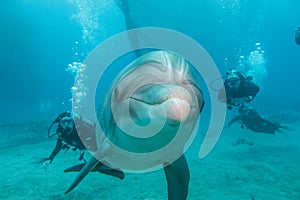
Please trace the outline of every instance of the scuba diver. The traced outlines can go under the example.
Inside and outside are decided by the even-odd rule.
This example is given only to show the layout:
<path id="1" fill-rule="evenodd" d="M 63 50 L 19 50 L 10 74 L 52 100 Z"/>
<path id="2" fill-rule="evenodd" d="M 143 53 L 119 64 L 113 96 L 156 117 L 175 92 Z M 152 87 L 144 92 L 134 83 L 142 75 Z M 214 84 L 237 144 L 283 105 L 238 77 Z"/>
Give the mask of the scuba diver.
<path id="1" fill-rule="evenodd" d="M 225 97 L 224 90 L 220 90 L 218 97 L 219 101 L 223 102 L 227 104 L 227 108 L 230 110 L 235 106 L 240 107 L 251 102 L 255 97 L 259 91 L 260 88 L 252 81 L 254 77 L 248 76 L 247 76 L 243 73 L 238 71 L 235 69 L 229 69 L 226 73 L 226 78 L 224 82 L 224 86 L 226 95 L 226 99 Z"/>
<path id="2" fill-rule="evenodd" d="M 281 133 L 285 132 L 281 129 L 288 129 L 287 127 L 280 125 L 282 124 L 272 122 L 264 118 L 260 115 L 252 108 L 245 107 L 241 107 L 239 111 L 239 115 L 233 118 L 228 124 L 229 128 L 233 123 L 237 122 L 241 122 L 241 127 L 244 128 L 249 129 L 255 132 L 258 132 L 270 134 L 275 134 L 275 132 L 281 132 Z"/>
<path id="3" fill-rule="evenodd" d="M 298 26 L 295 30 L 295 41 L 297 45 L 300 45 L 300 26 Z"/>
<path id="4" fill-rule="evenodd" d="M 58 136 L 56 144 L 50 156 L 41 160 L 42 163 L 42 161 L 47 165 L 53 161 L 53 160 L 61 150 L 67 150 L 71 149 L 75 151 L 77 150 L 81 151 L 79 159 L 85 161 L 84 157 L 84 153 L 86 149 L 79 136 L 75 127 L 73 119 L 70 112 L 66 111 L 68 112 L 61 113 L 51 124 L 48 130 L 48 137 L 51 138 L 57 135 Z M 51 130 L 55 124 L 57 124 L 57 128 L 55 132 L 51 134 Z"/>
<path id="5" fill-rule="evenodd" d="M 53 162 L 53 160 L 56 156 L 61 150 L 66 150 L 66 151 L 70 149 L 74 151 L 80 150 L 79 161 L 83 160 L 84 163 L 74 166 L 65 170 L 65 172 L 70 172 L 79 171 L 85 165 L 86 161 L 84 158 L 84 154 L 86 150 L 92 151 L 94 152 L 98 150 L 96 143 L 96 131 L 95 124 L 91 124 L 81 118 L 76 118 L 77 127 L 75 127 L 74 119 L 71 112 L 67 112 L 61 113 L 51 124 L 48 130 L 48 137 L 51 138 L 57 135 L 57 140 L 56 144 L 49 157 L 42 159 L 35 163 L 42 163 L 46 166 Z M 122 171 L 115 169 L 109 167 L 100 162 L 96 167 L 95 167 L 93 171 L 98 171 L 98 172 L 117 177 L 121 179 L 125 178 L 124 177 L 124 173 Z M 85 135 L 80 137 L 78 133 L 76 128 L 83 130 Z M 56 123 L 57 127 L 54 133 L 50 133 Z"/>

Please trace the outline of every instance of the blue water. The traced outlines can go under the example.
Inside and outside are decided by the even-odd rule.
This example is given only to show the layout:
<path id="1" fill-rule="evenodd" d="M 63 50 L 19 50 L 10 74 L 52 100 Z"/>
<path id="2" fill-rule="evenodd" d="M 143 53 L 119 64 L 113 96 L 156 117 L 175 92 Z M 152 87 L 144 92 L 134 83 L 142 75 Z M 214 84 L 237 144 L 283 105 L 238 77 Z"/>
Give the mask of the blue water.
<path id="1" fill-rule="evenodd" d="M 294 30 L 300 23 L 300 0 L 279 1 L 263 0 L 167 0 L 163 1 L 159 0 L 144 1 L 140 0 L 127 0 L 129 12 L 125 16 L 114 0 L 44 0 L 40 1 L 32 0 L 0 0 L 0 6 L 0 118 L 0 124 L 5 124 L 48 120 L 52 119 L 61 112 L 71 109 L 72 88 L 74 84 L 75 74 L 70 72 L 68 65 L 74 62 L 83 62 L 92 49 L 111 36 L 131 28 L 146 27 L 160 27 L 172 29 L 183 33 L 192 38 L 202 45 L 214 61 L 223 76 L 230 67 L 240 67 L 246 70 L 240 63 L 251 62 L 248 57 L 256 52 L 254 59 L 254 63 L 251 67 L 253 76 L 257 77 L 261 90 L 252 105 L 268 116 L 275 116 L 284 123 L 299 123 L 296 116 L 300 110 L 300 89 L 299 85 L 300 65 L 300 46 L 294 42 Z M 134 58 L 136 54 L 131 54 L 120 59 L 114 63 L 120 70 Z M 203 85 L 204 95 L 209 105 L 208 86 Z M 107 71 L 108 80 L 117 74 L 117 71 Z M 206 106 L 203 113 L 209 113 L 209 106 Z M 130 18 L 132 23 L 128 24 Z"/>
<path id="2" fill-rule="evenodd" d="M 75 61 L 82 61 L 87 53 L 99 43 L 113 34 L 126 30 L 123 14 L 113 1 L 93 1 L 89 4 L 82 1 L 82 7 L 80 11 L 78 1 L 62 1 L 4 0 L 0 4 L 1 12 L 1 47 L 0 51 L 1 71 L 0 75 L 1 85 L 1 110 L 0 121 L 25 121 L 33 118 L 38 119 L 44 116 L 40 112 L 40 105 L 44 102 L 52 102 L 48 112 L 53 114 L 69 107 L 70 91 L 74 78 L 71 74 L 66 72 L 67 65 Z M 211 56 L 217 65 L 221 73 L 225 72 L 227 67 L 236 67 L 240 55 L 248 56 L 251 51 L 255 50 L 255 43 L 259 42 L 265 53 L 267 76 L 261 83 L 262 91 L 255 102 L 263 104 L 267 102 L 282 106 L 287 106 L 299 109 L 298 103 L 300 99 L 297 84 L 300 63 L 299 58 L 299 48 L 294 41 L 294 29 L 299 23 L 300 13 L 298 12 L 299 4 L 298 0 L 290 0 L 285 2 L 264 0 L 260 1 L 236 1 L 232 0 L 198 1 L 189 0 L 185 3 L 170 0 L 164 3 L 157 1 L 145 3 L 138 1 L 136 8 L 130 0 L 131 12 L 137 27 L 150 26 L 156 26 L 174 29 L 186 34 L 200 43 Z M 83 38 L 83 32 L 84 27 L 95 33 L 88 34 L 92 39 Z M 76 51 L 85 54 L 82 56 L 74 55 Z M 99 27 L 95 28 L 91 21 Z M 91 20 L 86 19 L 88 14 Z M 78 46 L 74 43 L 78 41 Z"/>

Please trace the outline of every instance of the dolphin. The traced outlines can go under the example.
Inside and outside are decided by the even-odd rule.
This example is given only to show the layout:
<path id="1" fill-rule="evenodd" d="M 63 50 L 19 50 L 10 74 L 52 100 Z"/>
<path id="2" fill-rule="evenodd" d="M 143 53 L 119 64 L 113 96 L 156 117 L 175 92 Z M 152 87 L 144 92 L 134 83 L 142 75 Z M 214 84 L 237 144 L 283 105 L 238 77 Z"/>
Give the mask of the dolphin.
<path id="1" fill-rule="evenodd" d="M 190 176 L 188 165 L 184 153 L 189 140 L 198 122 L 204 103 L 203 96 L 198 79 L 194 74 L 193 67 L 182 57 L 174 52 L 162 50 L 157 50 L 146 54 L 138 58 L 127 66 L 115 77 L 102 102 L 97 117 L 102 130 L 97 130 L 98 141 L 97 142 L 99 149 L 81 169 L 79 173 L 65 194 L 71 191 L 83 180 L 86 175 L 97 167 L 99 163 L 103 163 L 111 168 L 130 172 L 143 171 L 154 168 L 158 166 L 163 167 L 167 182 L 168 194 L 168 200 L 182 200 L 187 199 Z M 137 156 L 140 159 L 134 160 Z"/>

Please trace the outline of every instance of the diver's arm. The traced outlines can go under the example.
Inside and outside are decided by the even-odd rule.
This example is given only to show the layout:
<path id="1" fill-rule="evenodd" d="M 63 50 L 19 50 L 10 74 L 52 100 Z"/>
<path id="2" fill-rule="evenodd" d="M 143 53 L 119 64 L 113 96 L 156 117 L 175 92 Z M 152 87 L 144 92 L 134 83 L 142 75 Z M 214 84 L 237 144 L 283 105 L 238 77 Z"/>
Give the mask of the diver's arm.
<path id="1" fill-rule="evenodd" d="M 246 98 L 249 98 L 248 101 L 249 102 L 253 100 L 256 96 L 260 89 L 258 85 L 257 86 L 254 82 L 250 82 L 249 88 L 248 92 L 249 90 L 249 96 Z"/>
<path id="2" fill-rule="evenodd" d="M 50 161 L 51 164 L 54 158 L 60 151 L 62 147 L 62 140 L 59 138 L 58 137 L 56 144 L 56 145 L 49 157 L 46 159 Z"/>
<path id="3" fill-rule="evenodd" d="M 42 163 L 46 166 L 50 164 L 50 162 L 51 164 L 54 158 L 60 151 L 62 147 L 62 140 L 60 139 L 58 139 L 55 147 L 49 157 L 43 158 L 37 162 L 34 163 L 38 164 Z"/>
<path id="4" fill-rule="evenodd" d="M 255 83 L 251 82 L 243 89 L 248 91 L 246 96 L 242 97 L 232 98 L 232 104 L 237 105 L 241 105 L 245 103 L 250 103 L 256 96 L 259 91 L 259 88 Z"/>
<path id="5" fill-rule="evenodd" d="M 232 126 L 231 125 L 237 121 L 241 120 L 241 116 L 239 115 L 233 118 L 233 119 L 228 122 L 228 127 Z"/>

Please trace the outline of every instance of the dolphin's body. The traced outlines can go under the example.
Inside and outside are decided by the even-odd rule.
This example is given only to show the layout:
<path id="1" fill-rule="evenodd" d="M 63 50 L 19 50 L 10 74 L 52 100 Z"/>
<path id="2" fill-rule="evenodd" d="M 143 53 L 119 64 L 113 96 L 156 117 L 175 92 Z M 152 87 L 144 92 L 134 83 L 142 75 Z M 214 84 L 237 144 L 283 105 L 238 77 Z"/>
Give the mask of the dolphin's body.
<path id="1" fill-rule="evenodd" d="M 103 132 L 109 139 L 102 139 L 98 142 L 100 150 L 93 156 L 81 170 L 77 177 L 66 193 L 70 192 L 91 171 L 96 167 L 100 160 L 112 167 L 119 168 L 129 171 L 132 171 L 154 167 L 158 164 L 163 164 L 168 186 L 168 200 L 182 200 L 187 198 L 189 180 L 190 176 L 188 167 L 184 154 L 185 146 L 198 120 L 201 111 L 204 104 L 202 94 L 197 80 L 193 75 L 191 71 L 191 66 L 181 57 L 174 53 L 167 51 L 154 51 L 139 58 L 122 70 L 114 80 L 110 89 L 109 89 L 98 114 L 98 119 Z M 149 152 L 157 152 L 167 145 L 171 146 L 154 157 L 149 156 L 141 157 L 140 162 L 132 162 L 130 155 L 145 154 Z M 112 146 L 117 146 L 130 154 L 120 153 Z M 173 143 L 172 142 L 180 133 L 180 139 Z M 130 126 L 133 122 L 136 126 Z"/>

